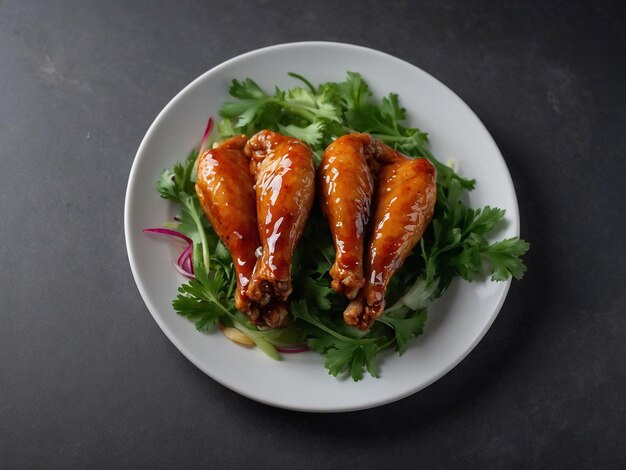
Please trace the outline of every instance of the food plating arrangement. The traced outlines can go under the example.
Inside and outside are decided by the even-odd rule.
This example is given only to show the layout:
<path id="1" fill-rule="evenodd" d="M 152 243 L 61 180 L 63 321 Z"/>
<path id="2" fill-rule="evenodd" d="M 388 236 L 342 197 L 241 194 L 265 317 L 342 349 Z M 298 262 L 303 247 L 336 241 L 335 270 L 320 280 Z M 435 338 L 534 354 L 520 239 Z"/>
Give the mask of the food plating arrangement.
<path id="1" fill-rule="evenodd" d="M 403 124 L 407 115 L 394 92 L 377 102 L 360 74 L 349 72 L 345 81 L 324 83 L 316 87 L 298 74 L 289 74 L 304 85 L 284 91 L 277 88 L 270 96 L 251 79 L 233 80 L 229 93 L 236 100 L 223 103 L 217 127 L 211 117 L 199 148 L 161 174 L 156 186 L 161 196 L 180 205 L 180 213 L 164 227 L 148 228 L 143 231 L 171 236 L 186 243 L 174 267 L 189 279 L 172 303 L 175 312 L 192 320 L 199 331 L 221 330 L 229 339 L 243 346 L 257 346 L 269 356 L 280 360 L 280 353 L 299 353 L 312 350 L 325 356 L 325 367 L 333 376 L 348 374 L 357 382 L 366 372 L 378 377 L 377 353 L 391 349 L 403 354 L 412 340 L 424 331 L 428 305 L 444 294 L 456 276 L 468 281 L 487 276 L 496 281 L 522 277 L 526 269 L 521 258 L 530 245 L 518 238 L 494 239 L 505 212 L 489 206 L 475 209 L 468 207 L 464 193 L 473 189 L 476 182 L 456 174 L 453 162 L 442 164 L 427 150 L 427 134 Z"/>

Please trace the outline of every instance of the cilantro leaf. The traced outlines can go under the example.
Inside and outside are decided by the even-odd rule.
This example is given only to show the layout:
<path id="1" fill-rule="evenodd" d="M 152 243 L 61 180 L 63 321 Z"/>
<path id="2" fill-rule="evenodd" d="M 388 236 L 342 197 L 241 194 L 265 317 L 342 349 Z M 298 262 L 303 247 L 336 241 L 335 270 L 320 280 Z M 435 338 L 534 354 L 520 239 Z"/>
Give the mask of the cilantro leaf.
<path id="1" fill-rule="evenodd" d="M 193 322 L 198 330 L 205 331 L 212 329 L 217 323 L 221 314 L 229 313 L 224 304 L 228 304 L 228 300 L 223 298 L 225 283 L 225 278 L 221 271 L 215 271 L 209 276 L 200 264 L 196 269 L 196 278 L 179 287 L 177 296 L 172 305 L 174 309 L 178 314 L 186 317 Z"/>
<path id="2" fill-rule="evenodd" d="M 456 271 L 461 277 L 467 281 L 471 281 L 479 274 L 482 263 L 482 252 L 485 246 L 486 242 L 485 238 L 475 233 L 471 233 L 464 241 L 461 246 L 462 247 L 461 251 L 455 254 L 454 263 L 454 267 Z"/>
<path id="3" fill-rule="evenodd" d="M 518 280 L 522 278 L 526 270 L 526 267 L 520 257 L 526 253 L 530 246 L 527 242 L 518 238 L 509 238 L 489 245 L 484 251 L 483 255 L 490 263 L 491 280 L 496 281 L 502 281 L 508 279 L 511 275 Z"/>
<path id="4" fill-rule="evenodd" d="M 372 343 L 364 345 L 359 345 L 347 343 L 338 343 L 335 347 L 328 350 L 326 356 L 325 366 L 329 371 L 330 375 L 337 376 L 345 371 L 350 373 L 351 378 L 355 381 L 359 381 L 363 379 L 363 373 L 366 369 L 373 377 L 377 377 L 377 373 L 373 359 L 376 353 L 376 345 Z"/>
<path id="5" fill-rule="evenodd" d="M 386 97 L 382 98 L 381 111 L 382 116 L 386 117 L 388 122 L 392 122 L 397 131 L 398 123 L 406 119 L 406 109 L 400 106 L 399 99 L 399 95 L 395 93 L 391 93 Z"/>
<path id="6" fill-rule="evenodd" d="M 385 312 L 391 312 L 399 309 L 402 307 L 407 307 L 411 310 L 417 310 L 427 307 L 432 302 L 437 286 L 438 281 L 429 282 L 424 276 L 419 276 L 415 281 L 398 300 L 393 306 L 387 308 Z"/>
<path id="7" fill-rule="evenodd" d="M 301 127 L 291 124 L 284 126 L 279 124 L 279 131 L 284 134 L 297 138 L 306 142 L 312 146 L 316 146 L 322 141 L 324 125 L 319 121 L 314 121 L 314 122 L 305 127 Z"/>
<path id="8" fill-rule="evenodd" d="M 468 208 L 465 212 L 464 231 L 468 233 L 472 232 L 478 235 L 486 235 L 495 227 L 496 223 L 503 219 L 505 212 L 503 209 L 493 208 L 489 206 L 485 206 L 485 207 L 474 210 Z"/>
<path id="9" fill-rule="evenodd" d="M 331 307 L 331 303 L 328 297 L 335 292 L 329 287 L 329 282 L 325 279 L 317 281 L 308 276 L 306 277 L 305 292 L 307 300 L 321 310 L 329 310 Z"/>
<path id="10" fill-rule="evenodd" d="M 347 112 L 360 111 L 370 107 L 370 98 L 372 94 L 368 85 L 362 78 L 360 74 L 348 71 L 347 78 L 344 82 L 333 83 L 329 83 L 323 88 L 327 91 L 333 88 L 341 99 Z"/>
<path id="11" fill-rule="evenodd" d="M 198 156 L 198 152 L 195 148 L 189 154 L 185 161 L 181 162 L 176 162 L 171 169 L 165 169 L 158 178 L 157 185 L 157 190 L 162 197 L 180 203 L 183 196 L 187 194 L 193 194 L 195 191 L 195 164 Z"/>
<path id="12" fill-rule="evenodd" d="M 256 100 L 266 98 L 267 94 L 259 87 L 255 81 L 249 78 L 247 78 L 241 82 L 235 79 L 233 80 L 230 88 L 229 89 L 229 94 L 234 97 L 243 100 L 247 99 Z"/>
<path id="13" fill-rule="evenodd" d="M 363 371 L 367 370 L 373 377 L 377 376 L 374 358 L 377 352 L 377 344 L 386 337 L 372 337 L 354 338 L 343 335 L 322 321 L 314 307 L 309 306 L 305 300 L 291 303 L 290 309 L 295 318 L 309 324 L 309 335 L 308 344 L 311 349 L 326 356 L 325 366 L 331 375 L 336 376 L 348 370 L 353 380 L 357 381 L 363 379 Z"/>
<path id="14" fill-rule="evenodd" d="M 328 352 L 327 351 L 335 347 L 336 342 L 336 338 L 331 335 L 325 335 L 321 334 L 317 336 L 309 336 L 307 342 L 310 349 L 324 355 Z"/>
<path id="15" fill-rule="evenodd" d="M 336 342 L 334 347 L 329 349 L 326 354 L 325 366 L 329 371 L 330 375 L 336 376 L 348 368 L 352 372 L 353 365 L 352 367 L 353 362 L 358 362 L 359 358 L 355 356 L 360 349 L 360 346 L 356 344 L 346 343 L 340 343 Z M 362 377 L 362 373 L 352 373 L 358 377 L 354 379 L 359 381 Z"/>
<path id="16" fill-rule="evenodd" d="M 284 107 L 289 111 L 295 111 L 295 107 L 299 107 L 303 110 L 310 112 L 314 119 L 326 119 L 341 122 L 339 109 L 332 100 L 332 94 L 327 91 L 323 91 L 319 93 L 312 92 L 306 89 L 300 88 L 293 88 L 286 93 Z"/>
<path id="17" fill-rule="evenodd" d="M 427 317 L 427 310 L 424 307 L 407 315 L 398 317 L 390 312 L 385 312 L 378 320 L 392 327 L 394 331 L 397 350 L 401 356 L 406 350 L 411 339 L 422 334 Z"/>

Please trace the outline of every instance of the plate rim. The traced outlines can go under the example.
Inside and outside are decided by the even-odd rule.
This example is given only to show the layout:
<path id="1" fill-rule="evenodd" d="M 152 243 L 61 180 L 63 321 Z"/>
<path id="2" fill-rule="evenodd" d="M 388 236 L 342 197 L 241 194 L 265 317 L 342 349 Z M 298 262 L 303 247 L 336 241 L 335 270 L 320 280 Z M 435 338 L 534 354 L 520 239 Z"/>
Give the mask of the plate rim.
<path id="1" fill-rule="evenodd" d="M 455 100 L 470 113 L 484 131 L 490 144 L 506 170 L 506 186 L 511 189 L 513 207 L 507 210 L 512 226 L 513 236 L 520 236 L 520 220 L 518 199 L 509 169 L 492 135 L 478 116 L 454 91 L 438 79 L 414 64 L 382 51 L 361 45 L 331 41 L 296 41 L 268 46 L 248 51 L 226 60 L 209 69 L 197 77 L 175 94 L 157 115 L 143 137 L 133 160 L 129 174 L 124 203 L 124 235 L 128 258 L 134 280 L 144 303 L 151 315 L 165 335 L 184 356 L 188 360 L 209 377 L 229 389 L 252 400 L 271 406 L 300 412 L 329 413 L 348 412 L 373 408 L 401 400 L 422 390 L 443 377 L 463 361 L 483 338 L 497 317 L 505 301 L 512 282 L 511 278 L 503 282 L 503 286 L 494 309 L 484 327 L 474 339 L 456 359 L 429 379 L 406 391 L 375 400 L 363 405 L 335 407 L 315 405 L 289 406 L 276 401 L 256 396 L 210 373 L 195 354 L 168 328 L 156 313 L 158 309 L 152 302 L 144 285 L 138 281 L 139 267 L 130 242 L 134 235 L 130 233 L 130 216 L 132 201 L 132 189 L 137 178 L 140 157 L 155 130 L 170 110 L 182 96 L 195 87 L 209 75 L 236 62 L 269 50 L 277 50 L 295 47 L 324 47 L 353 49 L 367 52 L 412 68 L 417 72 L 436 82 L 452 94 Z"/>

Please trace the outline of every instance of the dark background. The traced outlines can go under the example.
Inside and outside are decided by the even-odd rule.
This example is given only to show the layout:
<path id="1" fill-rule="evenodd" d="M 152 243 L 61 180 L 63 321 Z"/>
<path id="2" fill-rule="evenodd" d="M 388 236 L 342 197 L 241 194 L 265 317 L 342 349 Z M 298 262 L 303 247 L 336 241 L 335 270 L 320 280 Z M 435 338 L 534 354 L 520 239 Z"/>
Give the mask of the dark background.
<path id="1" fill-rule="evenodd" d="M 626 412 L 625 229 L 626 39 L 624 2 L 392 2 L 370 1 L 214 2 L 0 1 L 0 457 L 1 468 L 181 468 L 185 467 L 380 468 L 434 468 L 616 467 L 626 465 Z M 138 293 L 128 265 L 123 233 L 123 205 L 128 174 L 138 145 L 153 119 L 166 103 L 192 79 L 226 59 L 259 47 L 300 40 L 333 40 L 364 45 L 393 54 L 428 71 L 458 93 L 477 113 L 497 141 L 513 175 L 520 206 L 523 237 L 532 243 L 525 280 L 513 284 L 505 306 L 485 338 L 461 364 L 435 384 L 407 399 L 378 409 L 339 415 L 312 415 L 274 409 L 239 396 L 205 376 L 178 352 L 151 318 Z"/>

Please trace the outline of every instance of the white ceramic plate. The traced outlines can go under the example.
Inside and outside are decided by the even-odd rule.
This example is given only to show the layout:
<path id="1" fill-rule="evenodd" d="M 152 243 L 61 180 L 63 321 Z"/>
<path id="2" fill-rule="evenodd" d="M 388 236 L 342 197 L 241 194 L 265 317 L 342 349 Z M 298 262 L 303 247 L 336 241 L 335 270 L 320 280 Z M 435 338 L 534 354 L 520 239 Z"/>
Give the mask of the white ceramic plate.
<path id="1" fill-rule="evenodd" d="M 347 71 L 356 71 L 362 74 L 378 98 L 392 91 L 398 93 L 409 114 L 409 122 L 429 133 L 433 153 L 442 161 L 456 160 L 464 176 L 477 178 L 477 188 L 469 196 L 472 206 L 494 205 L 506 209 L 508 225 L 501 236 L 519 236 L 519 217 L 516 197 L 508 169 L 493 139 L 478 118 L 462 100 L 442 83 L 413 65 L 375 50 L 346 44 L 322 42 L 302 42 L 268 47 L 233 58 L 203 74 L 174 97 L 153 122 L 139 148 L 130 173 L 125 204 L 125 234 L 130 265 L 139 290 L 153 317 L 174 345 L 193 363 L 212 378 L 240 394 L 267 404 L 288 409 L 319 412 L 358 410 L 377 406 L 403 398 L 424 388 L 447 373 L 471 351 L 490 327 L 505 299 L 510 282 L 455 282 L 444 296 L 430 308 L 425 331 L 402 357 L 389 353 L 380 358 L 380 379 L 367 377 L 361 382 L 337 379 L 327 374 L 321 356 L 315 353 L 288 355 L 280 362 L 269 359 L 258 349 L 250 350 L 237 346 L 218 333 L 203 334 L 196 331 L 193 324 L 173 311 L 171 302 L 184 279 L 171 268 L 172 259 L 177 253 L 169 244 L 141 233 L 143 228 L 161 225 L 175 214 L 176 209 L 156 193 L 155 182 L 160 172 L 185 156 L 198 142 L 209 115 L 216 116 L 221 103 L 228 99 L 227 91 L 231 79 L 251 77 L 267 90 L 292 87 L 300 84 L 286 74 L 291 71 L 301 74 L 314 83 L 344 80 Z"/>

